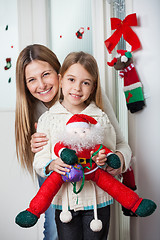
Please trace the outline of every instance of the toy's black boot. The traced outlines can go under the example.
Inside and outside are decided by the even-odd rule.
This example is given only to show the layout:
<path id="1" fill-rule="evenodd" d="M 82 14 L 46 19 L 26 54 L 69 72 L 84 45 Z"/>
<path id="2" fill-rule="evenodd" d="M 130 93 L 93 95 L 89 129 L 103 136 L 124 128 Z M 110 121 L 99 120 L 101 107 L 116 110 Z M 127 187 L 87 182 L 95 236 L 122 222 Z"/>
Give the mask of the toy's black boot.
<path id="1" fill-rule="evenodd" d="M 17 224 L 22 227 L 25 228 L 29 228 L 33 226 L 37 223 L 38 219 L 38 217 L 32 213 L 26 210 L 22 212 L 21 212 L 17 215 L 15 220 L 16 224 Z"/>

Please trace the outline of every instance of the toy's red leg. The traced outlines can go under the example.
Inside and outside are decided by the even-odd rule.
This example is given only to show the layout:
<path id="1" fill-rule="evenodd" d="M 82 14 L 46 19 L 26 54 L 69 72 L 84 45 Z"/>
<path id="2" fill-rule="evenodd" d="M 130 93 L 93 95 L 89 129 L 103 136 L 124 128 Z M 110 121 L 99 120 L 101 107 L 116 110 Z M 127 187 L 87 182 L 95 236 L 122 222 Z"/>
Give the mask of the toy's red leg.
<path id="1" fill-rule="evenodd" d="M 59 190 L 64 182 L 62 179 L 61 175 L 55 172 L 53 172 L 45 181 L 34 198 L 31 201 L 28 209 L 27 210 L 35 215 L 39 218 L 41 214 L 45 212 L 47 210 L 51 203 L 53 198 Z"/>
<path id="2" fill-rule="evenodd" d="M 126 172 L 122 173 L 123 180 L 122 183 L 126 186 L 133 190 L 134 192 L 137 188 L 135 182 L 134 172 L 132 168 L 133 167 L 129 167 L 129 168 Z M 133 216 L 131 217 L 135 216 L 133 217 L 138 216 L 135 213 L 132 213 L 134 212 L 128 209 L 123 206 L 122 205 L 122 210 L 124 215 L 127 216 Z"/>
<path id="3" fill-rule="evenodd" d="M 85 179 L 95 181 L 98 186 L 110 195 L 117 201 L 126 208 L 129 209 L 136 211 L 136 210 L 141 202 L 142 200 L 134 191 L 124 185 L 116 179 L 113 176 L 101 169 L 98 169 L 98 170 L 90 174 L 85 176 Z"/>

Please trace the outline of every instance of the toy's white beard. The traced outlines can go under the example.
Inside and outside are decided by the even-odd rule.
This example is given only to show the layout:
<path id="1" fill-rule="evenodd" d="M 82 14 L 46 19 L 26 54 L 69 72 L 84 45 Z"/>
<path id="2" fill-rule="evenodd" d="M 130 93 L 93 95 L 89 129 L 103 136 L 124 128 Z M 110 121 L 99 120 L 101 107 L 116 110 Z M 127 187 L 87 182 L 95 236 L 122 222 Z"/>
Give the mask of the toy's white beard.
<path id="1" fill-rule="evenodd" d="M 102 144 L 103 142 L 104 136 L 104 132 L 102 128 L 103 127 L 91 127 L 89 134 L 82 138 L 78 137 L 77 135 L 69 134 L 69 132 L 63 132 L 63 135 L 61 135 L 59 140 L 65 144 L 66 145 L 73 150 L 82 151 L 84 149 L 89 149 L 94 147 L 98 144 Z"/>

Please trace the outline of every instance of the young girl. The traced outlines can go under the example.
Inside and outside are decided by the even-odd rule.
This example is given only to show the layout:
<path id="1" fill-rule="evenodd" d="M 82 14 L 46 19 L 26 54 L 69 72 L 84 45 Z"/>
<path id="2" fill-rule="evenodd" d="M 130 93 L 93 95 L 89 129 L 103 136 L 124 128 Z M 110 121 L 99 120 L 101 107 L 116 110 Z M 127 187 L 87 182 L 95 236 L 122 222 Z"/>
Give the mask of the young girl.
<path id="1" fill-rule="evenodd" d="M 62 101 L 57 101 L 49 111 L 42 115 L 38 122 L 38 126 L 37 131 L 46 133 L 47 137 L 49 138 L 48 143 L 40 152 L 36 153 L 33 165 L 37 173 L 42 176 L 47 176 L 56 169 L 56 163 L 52 159 L 56 158 L 53 151 L 53 147 L 57 141 L 59 130 L 63 133 L 66 123 L 73 114 L 77 113 L 81 113 L 89 115 L 95 118 L 102 126 L 105 125 L 106 127 L 107 136 L 105 140 L 105 145 L 116 153 L 120 157 L 122 168 L 115 171 L 119 174 L 121 170 L 125 171 L 128 167 L 131 155 L 130 149 L 121 136 L 117 134 L 108 117 L 102 110 L 102 103 L 100 86 L 98 68 L 95 60 L 91 55 L 81 52 L 77 53 L 72 53 L 67 56 L 62 66 L 60 73 L 60 86 L 62 90 Z M 78 194 L 78 204 L 76 203 L 77 197 L 73 193 L 71 184 L 67 183 L 60 189 L 53 201 L 53 205 L 56 209 L 56 220 L 58 231 L 59 239 L 106 239 L 108 234 L 110 214 L 110 209 L 109 205 L 113 202 L 113 198 L 95 185 L 98 210 L 98 215 L 103 224 L 103 229 L 99 232 L 93 232 L 88 225 L 93 218 L 93 210 L 94 198 L 92 194 L 92 182 L 86 181 L 84 185 L 83 191 Z M 62 209 L 62 200 L 67 197 L 72 214 L 72 222 L 65 224 L 59 220 L 59 216 Z M 117 125 L 115 123 L 116 129 L 118 129 Z M 110 116 L 113 116 L 111 111 Z"/>

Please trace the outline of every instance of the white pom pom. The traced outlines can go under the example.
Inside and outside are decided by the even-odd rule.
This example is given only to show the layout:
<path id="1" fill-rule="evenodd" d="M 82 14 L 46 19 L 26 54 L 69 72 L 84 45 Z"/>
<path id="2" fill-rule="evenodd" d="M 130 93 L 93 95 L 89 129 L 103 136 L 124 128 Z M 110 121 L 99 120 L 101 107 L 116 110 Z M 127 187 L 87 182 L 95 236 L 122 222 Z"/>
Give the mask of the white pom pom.
<path id="1" fill-rule="evenodd" d="M 93 219 L 90 224 L 90 226 L 91 230 L 95 232 L 99 232 L 102 228 L 102 224 L 101 220 L 96 219 L 98 220 Z"/>
<path id="2" fill-rule="evenodd" d="M 128 59 L 124 54 L 121 58 L 121 62 L 125 62 L 125 64 L 128 60 Z"/>
<path id="3" fill-rule="evenodd" d="M 70 211 L 62 211 L 60 215 L 60 219 L 63 223 L 67 223 L 71 221 L 72 219 L 72 215 Z"/>

